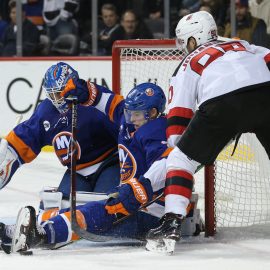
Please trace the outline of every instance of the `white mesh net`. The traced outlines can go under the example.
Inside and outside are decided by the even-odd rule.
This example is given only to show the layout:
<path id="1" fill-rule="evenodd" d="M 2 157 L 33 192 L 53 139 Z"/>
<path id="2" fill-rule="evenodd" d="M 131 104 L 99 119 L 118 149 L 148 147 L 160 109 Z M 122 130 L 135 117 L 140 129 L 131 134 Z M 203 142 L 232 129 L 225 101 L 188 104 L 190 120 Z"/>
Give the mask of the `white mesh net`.
<path id="1" fill-rule="evenodd" d="M 158 84 L 162 89 L 167 93 L 169 85 L 169 80 L 174 71 L 181 61 L 182 57 L 179 51 L 175 48 L 168 49 L 156 48 L 126 48 L 121 50 L 121 74 L 120 78 L 121 84 L 121 92 L 124 96 L 136 85 L 140 83 L 146 82 L 150 82 Z"/>
<path id="2" fill-rule="evenodd" d="M 262 224 L 270 222 L 270 162 L 264 149 L 253 134 L 243 134 L 240 139 L 236 150 L 233 156 L 230 157 L 235 143 L 232 143 L 221 152 L 216 163 L 215 181 L 216 195 L 215 193 L 216 203 L 215 201 L 217 227 L 233 227 L 246 226 L 256 224 Z M 180 52 L 173 46 L 170 48 L 155 47 L 154 40 L 151 48 L 138 47 L 134 48 L 123 48 L 120 55 L 121 63 L 120 79 L 121 93 L 125 96 L 136 84 L 148 81 L 156 83 L 167 93 L 169 88 L 169 80 L 182 59 Z M 196 191 L 198 191 L 197 186 L 201 186 L 196 184 Z"/>
<path id="3" fill-rule="evenodd" d="M 270 221 L 270 162 L 264 149 L 254 134 L 242 134 L 241 138 L 238 144 L 235 154 L 231 156 L 233 149 L 233 143 L 226 148 L 219 156 L 216 162 L 215 180 L 216 190 L 216 217 L 217 227 L 235 227 L 269 223 Z"/>

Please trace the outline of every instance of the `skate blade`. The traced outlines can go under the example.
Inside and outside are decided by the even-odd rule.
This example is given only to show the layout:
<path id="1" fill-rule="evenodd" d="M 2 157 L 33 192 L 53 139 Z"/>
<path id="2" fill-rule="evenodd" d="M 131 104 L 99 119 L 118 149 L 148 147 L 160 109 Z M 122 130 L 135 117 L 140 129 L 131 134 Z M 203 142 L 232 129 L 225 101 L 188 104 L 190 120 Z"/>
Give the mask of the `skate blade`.
<path id="1" fill-rule="evenodd" d="M 23 250 L 26 250 L 26 235 L 21 232 L 21 227 L 24 226 L 29 226 L 30 220 L 30 213 L 29 209 L 24 207 L 20 210 L 18 215 L 17 217 L 15 229 L 14 234 L 12 239 L 11 252 L 12 253 L 16 253 Z"/>
<path id="2" fill-rule="evenodd" d="M 154 252 L 168 254 L 166 255 L 171 255 L 173 254 L 175 249 L 175 245 L 176 241 L 171 239 L 164 239 L 162 240 L 155 241 L 153 240 L 147 240 L 146 249 L 148 251 Z"/>

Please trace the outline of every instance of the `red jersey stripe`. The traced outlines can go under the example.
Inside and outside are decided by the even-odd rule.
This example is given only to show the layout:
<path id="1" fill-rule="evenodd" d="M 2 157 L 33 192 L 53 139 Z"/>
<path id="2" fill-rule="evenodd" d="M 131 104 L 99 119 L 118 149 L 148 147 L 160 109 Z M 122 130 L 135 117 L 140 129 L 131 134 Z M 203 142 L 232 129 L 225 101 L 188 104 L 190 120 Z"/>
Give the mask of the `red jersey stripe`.
<path id="1" fill-rule="evenodd" d="M 268 54 L 264 57 L 265 62 L 268 63 L 270 62 L 270 53 Z"/>
<path id="2" fill-rule="evenodd" d="M 188 189 L 188 188 L 176 185 L 171 185 L 167 187 L 166 187 L 164 191 L 164 195 L 166 196 L 171 194 L 184 196 L 185 197 L 189 199 L 190 199 L 192 194 L 192 190 Z"/>
<path id="3" fill-rule="evenodd" d="M 182 117 L 190 119 L 192 118 L 194 114 L 192 110 L 188 108 L 178 107 L 174 107 L 176 108 L 172 108 L 169 112 L 167 116 L 167 118 L 170 118 L 176 116 Z"/>
<path id="4" fill-rule="evenodd" d="M 168 139 L 170 137 L 168 136 L 175 135 L 182 135 L 184 132 L 186 128 L 186 126 L 180 126 L 175 125 L 167 127 L 166 131 L 166 135 Z"/>

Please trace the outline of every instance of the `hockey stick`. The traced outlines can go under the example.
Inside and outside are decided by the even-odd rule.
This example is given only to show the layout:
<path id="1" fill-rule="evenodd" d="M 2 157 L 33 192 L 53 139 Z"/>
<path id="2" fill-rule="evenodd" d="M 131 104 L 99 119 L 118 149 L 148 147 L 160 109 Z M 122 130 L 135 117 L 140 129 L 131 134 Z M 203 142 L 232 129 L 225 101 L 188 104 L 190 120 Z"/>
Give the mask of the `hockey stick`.
<path id="1" fill-rule="evenodd" d="M 71 142 L 71 187 L 70 194 L 71 202 L 70 206 L 71 216 L 71 227 L 74 232 L 79 236 L 84 239 L 91 241 L 97 242 L 101 242 L 108 241 L 110 237 L 98 235 L 89 232 L 81 228 L 79 224 L 78 224 L 76 212 L 76 169 L 77 153 L 76 149 L 77 131 L 77 108 L 78 104 L 77 97 L 68 97 L 70 98 L 68 99 L 72 101 L 72 138 L 70 144 Z"/>

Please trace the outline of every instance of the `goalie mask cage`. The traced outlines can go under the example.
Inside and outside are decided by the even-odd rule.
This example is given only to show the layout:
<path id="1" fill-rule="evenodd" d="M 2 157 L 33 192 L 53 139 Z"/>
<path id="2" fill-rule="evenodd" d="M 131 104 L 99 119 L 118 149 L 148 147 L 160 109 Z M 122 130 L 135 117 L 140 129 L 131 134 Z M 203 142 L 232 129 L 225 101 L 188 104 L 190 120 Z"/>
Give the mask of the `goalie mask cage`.
<path id="1" fill-rule="evenodd" d="M 254 225 L 270 223 L 270 162 L 264 149 L 256 138 L 255 134 L 242 134 L 235 152 L 233 156 L 231 156 L 235 142 L 230 143 L 220 154 L 215 162 L 212 166 L 207 166 L 204 170 L 204 190 L 201 195 L 195 182 L 195 189 L 200 195 L 200 200 L 204 199 L 205 227 L 205 236 L 212 236 L 220 229 L 226 227 L 245 227 Z M 120 93 L 125 96 L 135 85 L 146 81 L 156 83 L 162 87 L 168 98 L 169 80 L 183 58 L 179 50 L 176 48 L 174 40 L 129 40 L 125 41 L 115 41 L 112 54 L 113 85 L 113 89 L 116 93 Z"/>

